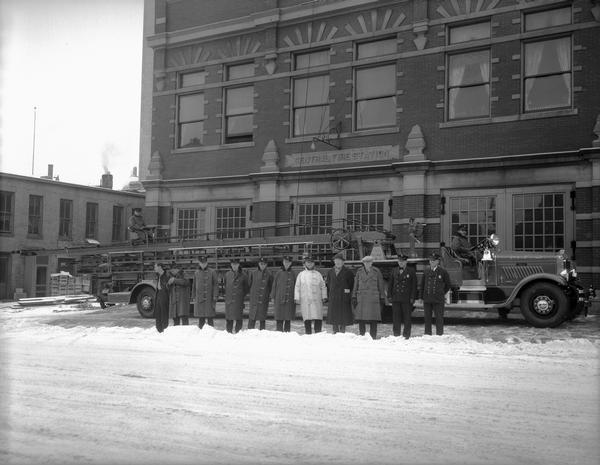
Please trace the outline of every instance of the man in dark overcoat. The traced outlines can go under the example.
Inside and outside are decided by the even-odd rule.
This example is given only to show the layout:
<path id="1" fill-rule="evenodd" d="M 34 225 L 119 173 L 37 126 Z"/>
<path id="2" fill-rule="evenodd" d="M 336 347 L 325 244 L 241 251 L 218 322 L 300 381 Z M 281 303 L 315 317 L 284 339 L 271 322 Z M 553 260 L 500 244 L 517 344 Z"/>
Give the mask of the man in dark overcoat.
<path id="1" fill-rule="evenodd" d="M 227 271 L 225 275 L 225 306 L 226 328 L 229 333 L 234 332 L 233 326 L 235 320 L 235 333 L 239 332 L 242 327 L 243 317 L 244 299 L 249 290 L 249 284 L 247 274 L 240 268 L 240 260 L 236 257 L 231 257 L 230 262 L 231 270 Z"/>
<path id="2" fill-rule="evenodd" d="M 209 326 L 214 326 L 214 318 L 216 314 L 216 304 L 218 297 L 218 276 L 216 271 L 208 268 L 208 260 L 206 255 L 200 255 L 198 260 L 199 264 L 199 268 L 194 272 L 194 291 L 195 295 L 194 316 L 199 318 L 198 325 L 202 329 L 207 321 Z"/>
<path id="3" fill-rule="evenodd" d="M 414 306 L 414 302 L 417 296 L 417 278 L 415 269 L 407 266 L 408 256 L 403 254 L 399 254 L 397 259 L 398 263 L 398 267 L 394 268 L 391 274 L 388 284 L 388 299 L 392 301 L 393 324 L 393 333 L 396 337 L 400 336 L 402 323 L 404 325 L 404 330 L 402 334 L 405 339 L 409 339 L 411 332 L 411 316 Z"/>
<path id="4" fill-rule="evenodd" d="M 184 273 L 182 269 L 173 268 L 169 271 L 170 277 L 168 282 L 169 284 L 169 318 L 173 319 L 175 325 L 179 325 L 181 322 L 184 326 L 189 324 L 190 306 L 190 283 L 188 279 L 184 277 Z"/>
<path id="5" fill-rule="evenodd" d="M 354 283 L 354 275 L 351 270 L 344 266 L 344 257 L 342 253 L 339 253 L 334 256 L 334 267 L 327 272 L 326 283 L 328 290 L 328 306 L 327 323 L 332 325 L 332 329 L 334 334 L 338 332 L 345 333 L 346 326 L 355 324 L 352 311 L 352 291 Z"/>
<path id="6" fill-rule="evenodd" d="M 291 328 L 291 320 L 295 318 L 296 309 L 296 305 L 294 301 L 294 294 L 296 278 L 296 274 L 292 268 L 293 258 L 290 256 L 284 256 L 282 262 L 282 267 L 275 275 L 271 292 L 271 298 L 274 304 L 274 317 L 276 321 L 277 331 L 284 332 L 290 332 Z"/>
<path id="7" fill-rule="evenodd" d="M 436 325 L 436 335 L 443 335 L 445 297 L 446 293 L 450 291 L 451 287 L 450 279 L 447 271 L 440 266 L 440 254 L 434 251 L 429 259 L 430 267 L 423 272 L 421 284 L 421 288 L 424 312 L 424 321 L 425 323 L 424 332 L 427 336 L 432 334 L 432 315 L 435 315 Z"/>
<path id="8" fill-rule="evenodd" d="M 158 262 L 154 264 L 154 270 L 156 274 L 156 293 L 154 301 L 154 314 L 157 332 L 161 333 L 168 327 L 169 321 L 169 286 L 168 282 L 169 278 L 167 273 L 168 269 L 168 265 Z"/>
<path id="9" fill-rule="evenodd" d="M 385 301 L 385 287 L 382 274 L 373 264 L 374 260 L 372 256 L 368 255 L 362 258 L 363 267 L 358 270 L 355 276 L 352 295 L 353 315 L 359 326 L 359 332 L 361 336 L 365 334 L 366 330 L 366 324 L 370 324 L 370 335 L 375 340 L 377 336 L 377 326 L 379 321 L 381 321 L 381 308 Z"/>
<path id="10" fill-rule="evenodd" d="M 477 258 L 475 253 L 471 249 L 471 245 L 468 238 L 467 233 L 467 225 L 462 224 L 457 227 L 456 234 L 452 238 L 451 244 L 451 248 L 464 264 L 475 265 L 477 262 Z"/>
<path id="11" fill-rule="evenodd" d="M 249 277 L 250 295 L 249 310 L 248 329 L 254 329 L 257 319 L 259 322 L 259 329 L 264 331 L 266 324 L 266 320 L 268 307 L 273 281 L 273 275 L 267 268 L 267 263 L 264 257 L 260 257 L 258 263 L 258 268 L 251 271 Z"/>

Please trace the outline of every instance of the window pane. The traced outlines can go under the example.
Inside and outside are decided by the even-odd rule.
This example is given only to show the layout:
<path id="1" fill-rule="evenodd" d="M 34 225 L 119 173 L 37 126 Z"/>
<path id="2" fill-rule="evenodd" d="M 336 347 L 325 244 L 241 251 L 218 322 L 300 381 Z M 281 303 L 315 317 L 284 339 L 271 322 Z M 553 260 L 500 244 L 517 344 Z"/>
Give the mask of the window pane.
<path id="1" fill-rule="evenodd" d="M 251 113 L 254 111 L 253 102 L 253 96 L 254 90 L 252 86 L 249 87 L 235 88 L 227 90 L 227 105 L 226 109 L 227 115 L 235 115 Z"/>
<path id="2" fill-rule="evenodd" d="M 231 79 L 242 79 L 240 78 L 250 77 L 254 75 L 254 63 L 247 63 L 245 64 L 235 65 L 228 67 L 228 77 L 231 81 Z"/>
<path id="3" fill-rule="evenodd" d="M 296 136 L 310 134 L 319 134 L 325 132 L 329 125 L 329 106 L 318 106 L 320 107 L 299 108 L 294 111 L 294 135 Z"/>
<path id="4" fill-rule="evenodd" d="M 307 53 L 296 55 L 296 70 L 319 66 L 329 64 L 330 60 L 329 50 L 323 50 L 321 51 Z"/>
<path id="5" fill-rule="evenodd" d="M 294 82 L 294 108 L 313 105 L 323 104 L 328 102 L 329 88 L 329 76 L 318 76 L 305 79 L 296 79 Z"/>
<path id="6" fill-rule="evenodd" d="M 202 85 L 205 84 L 206 76 L 206 72 L 203 71 L 201 72 L 186 73 L 181 75 L 180 86 L 183 87 L 198 85 Z"/>
<path id="7" fill-rule="evenodd" d="M 525 30 L 528 31 L 551 27 L 567 24 L 571 24 L 571 8 L 568 7 L 563 8 L 533 13 L 525 15 Z"/>
<path id="8" fill-rule="evenodd" d="M 184 95 L 179 97 L 179 122 L 183 122 L 196 121 L 205 118 L 204 109 L 204 94 L 191 94 L 189 95 Z"/>
<path id="9" fill-rule="evenodd" d="M 455 86 L 485 83 L 489 82 L 489 49 L 480 51 L 456 55 L 449 56 L 449 86 Z"/>
<path id="10" fill-rule="evenodd" d="M 396 88 L 396 65 L 389 65 L 381 67 L 362 69 L 357 70 L 356 77 L 356 97 L 359 99 L 376 97 L 395 94 Z"/>
<path id="11" fill-rule="evenodd" d="M 490 38 L 490 22 L 483 22 L 485 23 L 472 24 L 463 26 L 453 27 L 450 30 L 450 44 L 483 39 Z"/>
<path id="12" fill-rule="evenodd" d="M 560 74 L 555 75 L 525 79 L 525 110 L 536 110 L 561 107 L 567 107 L 571 105 L 571 74 Z"/>
<path id="13" fill-rule="evenodd" d="M 180 125 L 180 132 L 179 147 L 190 147 L 199 146 L 203 145 L 203 128 L 204 122 L 197 122 L 195 123 L 186 123 Z"/>
<path id="14" fill-rule="evenodd" d="M 251 134 L 253 133 L 253 115 L 244 115 L 240 116 L 236 116 L 228 117 L 227 122 L 227 136 L 235 136 Z"/>
<path id="15" fill-rule="evenodd" d="M 532 76 L 542 74 L 565 72 L 571 70 L 571 41 L 569 37 L 525 44 L 525 76 Z"/>
<path id="16" fill-rule="evenodd" d="M 360 59 L 377 56 L 392 54 L 397 52 L 397 42 L 396 38 L 389 39 L 359 44 L 357 50 L 358 59 Z"/>
<path id="17" fill-rule="evenodd" d="M 298 216 L 299 232 L 300 235 L 309 234 L 323 234 L 327 232 L 332 223 L 332 204 L 306 204 L 304 208 L 300 207 Z"/>
<path id="18" fill-rule="evenodd" d="M 357 113 L 356 117 L 357 125 L 357 129 L 361 129 L 396 125 L 396 97 L 386 97 L 386 98 L 361 101 L 357 103 Z"/>
<path id="19" fill-rule="evenodd" d="M 489 84 L 479 86 L 453 88 L 449 90 L 449 119 L 480 117 L 489 115 L 490 110 Z"/>

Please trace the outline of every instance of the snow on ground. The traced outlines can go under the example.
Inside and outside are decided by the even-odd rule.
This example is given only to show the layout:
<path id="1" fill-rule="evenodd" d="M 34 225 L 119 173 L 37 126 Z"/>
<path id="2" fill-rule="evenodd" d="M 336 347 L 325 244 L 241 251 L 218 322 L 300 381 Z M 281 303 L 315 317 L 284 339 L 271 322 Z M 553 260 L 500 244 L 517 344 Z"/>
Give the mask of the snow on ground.
<path id="1" fill-rule="evenodd" d="M 369 336 L 320 334 L 311 336 L 252 330 L 233 335 L 207 327 L 170 327 L 161 335 L 150 327 L 85 326 L 94 309 L 77 312 L 81 325 L 66 327 L 46 324 L 49 314 L 69 315 L 69 307 L 0 310 L 1 387 L 0 462 L 13 464 L 46 463 L 120 463 L 137 464 L 202 463 L 245 464 L 332 463 L 583 464 L 595 464 L 600 461 L 598 389 L 599 385 L 598 350 L 600 343 L 597 338 L 543 339 L 530 342 L 519 338 L 496 341 L 490 338 L 476 340 L 450 328 L 444 337 L 384 338 L 373 341 Z"/>

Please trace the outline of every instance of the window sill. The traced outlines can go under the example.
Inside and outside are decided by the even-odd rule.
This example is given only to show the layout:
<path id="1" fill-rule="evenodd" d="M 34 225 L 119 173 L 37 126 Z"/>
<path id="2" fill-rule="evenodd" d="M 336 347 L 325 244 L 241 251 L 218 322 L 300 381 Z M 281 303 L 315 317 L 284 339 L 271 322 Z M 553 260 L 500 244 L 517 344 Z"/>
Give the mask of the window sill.
<path id="1" fill-rule="evenodd" d="M 0 236 L 7 237 L 12 237 L 14 236 L 14 232 L 10 231 L 0 231 Z"/>
<path id="2" fill-rule="evenodd" d="M 43 239 L 43 236 L 39 234 L 32 234 L 28 233 L 26 237 L 28 238 L 26 239 L 39 240 Z"/>
<path id="3" fill-rule="evenodd" d="M 472 119 L 439 123 L 439 129 L 448 128 L 470 126 L 521 121 L 554 117 L 573 116 L 578 114 L 578 109 L 564 109 L 544 111 L 535 112 L 504 116 Z"/>
<path id="4" fill-rule="evenodd" d="M 216 145 L 208 146 L 204 146 L 185 148 L 180 148 L 171 150 L 171 154 L 180 154 L 202 152 L 225 150 L 234 148 L 246 148 L 255 146 L 255 142 L 242 142 L 227 144 Z"/>
<path id="5" fill-rule="evenodd" d="M 396 126 L 395 127 L 379 128 L 376 129 L 360 130 L 352 132 L 340 133 L 339 138 L 349 138 L 367 136 L 374 135 L 389 134 L 400 133 L 400 128 Z M 322 137 L 324 134 L 315 134 L 315 135 L 287 138 L 283 141 L 286 143 L 312 142 L 314 137 Z M 332 136 L 331 139 L 336 140 Z"/>

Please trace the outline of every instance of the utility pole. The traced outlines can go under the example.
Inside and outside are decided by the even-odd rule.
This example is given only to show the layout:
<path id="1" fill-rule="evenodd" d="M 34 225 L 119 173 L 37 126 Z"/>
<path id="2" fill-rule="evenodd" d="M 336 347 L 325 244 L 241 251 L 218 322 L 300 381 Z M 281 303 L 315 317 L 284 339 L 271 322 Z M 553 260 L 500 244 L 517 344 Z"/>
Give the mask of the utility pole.
<path id="1" fill-rule="evenodd" d="M 31 174 L 33 177 L 34 173 L 35 153 L 35 146 L 36 126 L 36 113 L 37 107 L 34 106 L 33 111 L 33 138 L 32 159 L 32 163 Z"/>

